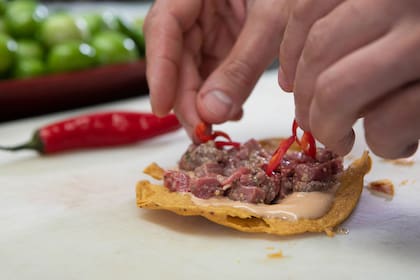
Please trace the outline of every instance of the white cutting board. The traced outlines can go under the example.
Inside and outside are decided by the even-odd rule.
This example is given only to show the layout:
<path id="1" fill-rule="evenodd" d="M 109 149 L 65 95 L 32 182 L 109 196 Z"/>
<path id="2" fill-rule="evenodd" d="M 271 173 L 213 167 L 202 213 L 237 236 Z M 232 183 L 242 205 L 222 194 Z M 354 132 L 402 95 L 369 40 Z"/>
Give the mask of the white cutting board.
<path id="1" fill-rule="evenodd" d="M 137 208 L 135 202 L 135 183 L 147 177 L 140 172 L 148 163 L 155 161 L 164 166 L 173 166 L 189 142 L 184 132 L 180 131 L 127 147 L 74 152 L 54 156 L 42 157 L 30 152 L 12 154 L 0 151 L 0 279 L 222 279 L 418 279 L 420 272 L 420 213 L 419 156 L 415 157 L 414 166 L 400 166 L 375 158 L 372 172 L 366 177 L 366 182 L 387 178 L 395 183 L 396 195 L 391 201 L 373 195 L 365 190 L 359 205 L 351 217 L 343 226 L 350 232 L 330 238 L 322 234 L 310 234 L 288 237 L 243 233 L 216 225 L 198 217 L 180 217 L 174 214 Z M 234 139 L 242 141 L 250 137 L 288 136 L 294 111 L 292 94 L 281 93 L 277 85 L 275 72 L 268 72 L 263 77 L 245 107 L 245 116 L 241 122 L 225 124 L 219 128 L 229 132 Z M 35 128 L 55 120 L 82 112 L 110 109 L 127 109 L 150 110 L 148 99 L 144 97 L 137 99 L 32 119 L 0 124 L 0 144 L 10 144 L 24 141 Z M 365 147 L 360 136 L 351 157 L 359 155 Z M 269 258 L 268 254 L 281 252 L 284 258 Z M 356 132 L 361 135 L 361 128 L 358 123 Z"/>

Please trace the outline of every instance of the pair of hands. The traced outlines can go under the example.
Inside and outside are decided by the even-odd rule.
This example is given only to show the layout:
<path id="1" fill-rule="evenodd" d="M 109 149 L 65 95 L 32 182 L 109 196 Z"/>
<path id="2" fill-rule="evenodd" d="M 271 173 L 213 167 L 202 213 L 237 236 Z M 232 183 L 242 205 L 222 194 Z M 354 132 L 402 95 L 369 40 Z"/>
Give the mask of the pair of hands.
<path id="1" fill-rule="evenodd" d="M 351 150 L 355 136 L 352 127 L 358 118 L 364 118 L 365 138 L 373 153 L 389 158 L 407 157 L 416 151 L 420 134 L 420 72 L 420 3 L 415 0 L 398 1 L 392 0 L 322 0 L 267 0 L 263 1 L 243 0 L 157 0 L 147 16 L 144 27 L 146 43 L 147 74 L 153 111 L 158 115 L 164 115 L 173 109 L 191 137 L 195 125 L 201 121 L 213 124 L 240 119 L 242 115 L 242 106 L 267 66 L 278 56 L 280 62 L 279 83 L 283 90 L 294 92 L 297 121 L 304 130 L 311 131 L 317 140 L 343 156 Z"/>

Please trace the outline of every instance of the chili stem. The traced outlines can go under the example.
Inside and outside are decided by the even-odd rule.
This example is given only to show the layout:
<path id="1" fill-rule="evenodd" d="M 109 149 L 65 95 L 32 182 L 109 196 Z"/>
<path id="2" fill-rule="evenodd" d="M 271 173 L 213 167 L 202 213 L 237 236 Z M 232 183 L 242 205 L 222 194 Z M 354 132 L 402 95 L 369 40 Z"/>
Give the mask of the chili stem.
<path id="1" fill-rule="evenodd" d="M 35 145 L 30 142 L 28 143 L 27 143 L 15 146 L 10 146 L 6 147 L 4 146 L 0 146 L 0 150 L 7 151 L 18 151 L 27 149 L 30 150 L 36 150 L 36 149 Z"/>
<path id="2" fill-rule="evenodd" d="M 33 135 L 31 139 L 25 143 L 19 145 L 13 146 L 0 146 L 0 150 L 7 151 L 11 151 L 30 150 L 34 150 L 40 153 L 44 153 L 44 146 L 41 140 L 39 135 L 39 131 L 36 131 Z"/>

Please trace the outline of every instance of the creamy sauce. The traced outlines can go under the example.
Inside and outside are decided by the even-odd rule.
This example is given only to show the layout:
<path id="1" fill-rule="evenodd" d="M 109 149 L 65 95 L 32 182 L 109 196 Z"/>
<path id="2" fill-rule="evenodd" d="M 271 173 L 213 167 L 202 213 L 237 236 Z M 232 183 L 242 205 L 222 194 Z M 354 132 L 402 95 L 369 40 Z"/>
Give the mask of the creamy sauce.
<path id="1" fill-rule="evenodd" d="M 296 220 L 304 218 L 309 219 L 316 219 L 321 217 L 327 213 L 331 207 L 334 200 L 334 193 L 316 192 L 294 192 L 276 204 L 253 204 L 230 200 L 229 198 L 225 197 L 219 198 L 201 199 L 194 196 L 191 196 L 192 201 L 197 205 L 204 206 L 227 206 L 245 210 L 250 212 L 254 215 L 258 217 L 277 218 L 285 220 Z"/>

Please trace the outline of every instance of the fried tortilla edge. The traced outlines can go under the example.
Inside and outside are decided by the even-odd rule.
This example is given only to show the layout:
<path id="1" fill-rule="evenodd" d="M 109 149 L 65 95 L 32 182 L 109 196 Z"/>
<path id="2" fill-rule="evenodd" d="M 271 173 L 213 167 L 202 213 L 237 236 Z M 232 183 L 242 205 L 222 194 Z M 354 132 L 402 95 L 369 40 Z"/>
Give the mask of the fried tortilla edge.
<path id="1" fill-rule="evenodd" d="M 280 235 L 290 235 L 299 234 L 307 232 L 324 232 L 328 235 L 334 235 L 334 229 L 348 218 L 356 206 L 358 202 L 364 186 L 364 176 L 368 173 L 371 168 L 371 159 L 368 152 L 364 152 L 360 158 L 352 162 L 347 169 L 344 170 L 340 177 L 339 186 L 336 192 L 334 201 L 330 209 L 323 217 L 316 219 L 299 219 L 296 221 L 289 221 L 280 219 L 263 217 L 258 217 L 244 209 L 240 209 L 227 206 L 201 206 L 194 203 L 191 199 L 189 194 L 171 192 L 163 186 L 158 184 L 154 184 L 147 180 L 138 181 L 136 188 L 136 196 L 137 206 L 141 208 L 167 210 L 183 216 L 202 216 L 215 223 L 245 232 L 266 233 Z M 162 179 L 162 171 L 158 165 L 153 164 L 153 168 L 146 168 L 148 174 L 157 179 Z M 154 174 L 154 168 L 156 168 L 156 174 Z"/>

